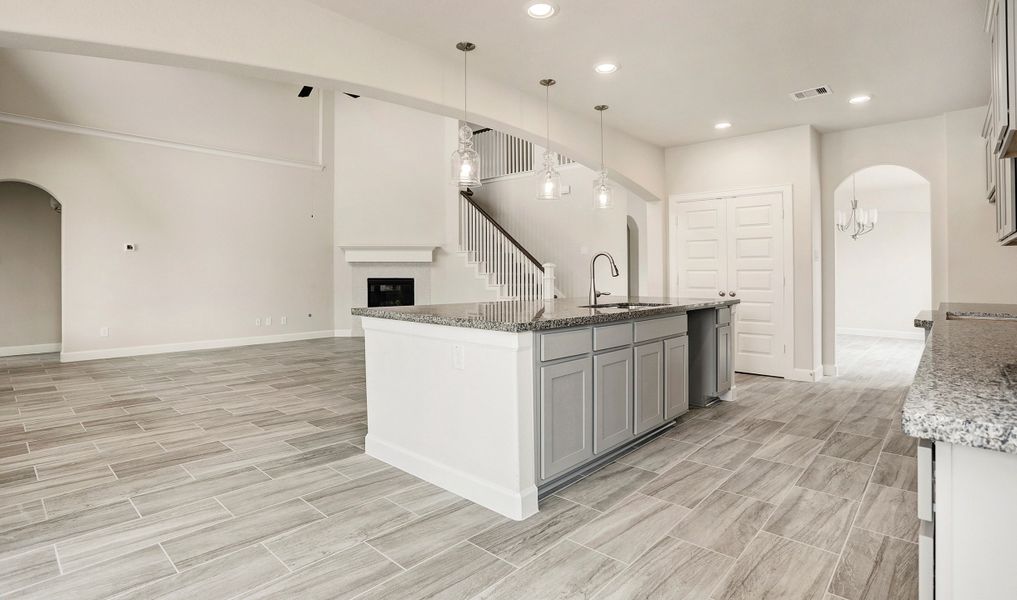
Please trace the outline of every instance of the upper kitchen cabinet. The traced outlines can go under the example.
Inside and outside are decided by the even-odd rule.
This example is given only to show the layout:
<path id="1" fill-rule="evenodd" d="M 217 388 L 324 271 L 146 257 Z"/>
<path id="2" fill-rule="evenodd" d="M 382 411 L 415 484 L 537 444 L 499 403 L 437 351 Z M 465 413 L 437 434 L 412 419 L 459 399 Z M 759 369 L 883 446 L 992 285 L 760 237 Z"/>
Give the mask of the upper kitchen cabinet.
<path id="1" fill-rule="evenodd" d="M 986 147 L 986 194 L 990 201 L 996 201 L 996 239 L 1005 244 L 1017 244 L 1017 192 L 1014 159 L 1017 155 L 1017 53 L 1017 0 L 989 0 L 987 5 L 986 28 L 991 40 L 991 85 L 988 112 L 983 130 Z"/>

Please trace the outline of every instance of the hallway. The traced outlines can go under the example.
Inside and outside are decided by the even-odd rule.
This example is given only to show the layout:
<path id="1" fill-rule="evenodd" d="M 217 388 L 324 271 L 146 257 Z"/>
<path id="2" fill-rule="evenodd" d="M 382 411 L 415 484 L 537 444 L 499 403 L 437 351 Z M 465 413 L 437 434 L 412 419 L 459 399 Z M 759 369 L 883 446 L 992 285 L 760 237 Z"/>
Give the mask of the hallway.
<path id="1" fill-rule="evenodd" d="M 841 377 L 813 384 L 739 375 L 738 401 L 692 412 L 676 428 L 543 502 L 540 513 L 524 522 L 513 522 L 362 454 L 366 422 L 362 340 L 344 338 L 65 364 L 52 355 L 0 359 L 0 595 L 21 598 L 384 598 L 517 599 L 552 598 L 845 599 L 916 598 L 917 546 L 915 442 L 899 433 L 899 408 L 923 346 L 917 342 L 844 336 L 840 342 Z"/>

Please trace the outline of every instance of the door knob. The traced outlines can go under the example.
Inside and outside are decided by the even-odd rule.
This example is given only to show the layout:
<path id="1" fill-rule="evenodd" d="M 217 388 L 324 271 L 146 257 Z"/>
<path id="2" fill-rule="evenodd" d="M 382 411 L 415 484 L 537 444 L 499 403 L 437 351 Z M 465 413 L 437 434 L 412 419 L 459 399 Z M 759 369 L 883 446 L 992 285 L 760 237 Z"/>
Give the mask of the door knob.
<path id="1" fill-rule="evenodd" d="M 719 296 L 723 297 L 727 295 L 726 294 L 724 291 L 719 291 Z"/>
<path id="2" fill-rule="evenodd" d="M 735 297 L 736 295 L 735 291 L 730 291 L 729 294 L 731 297 Z"/>

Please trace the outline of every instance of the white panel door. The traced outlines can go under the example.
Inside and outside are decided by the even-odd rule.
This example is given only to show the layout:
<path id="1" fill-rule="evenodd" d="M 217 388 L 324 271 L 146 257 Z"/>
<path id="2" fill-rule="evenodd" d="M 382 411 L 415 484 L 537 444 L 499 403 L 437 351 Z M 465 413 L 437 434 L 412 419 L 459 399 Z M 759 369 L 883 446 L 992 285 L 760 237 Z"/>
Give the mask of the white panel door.
<path id="1" fill-rule="evenodd" d="M 677 203 L 672 239 L 677 242 L 676 257 L 677 295 L 683 298 L 716 298 L 722 291 L 726 296 L 728 284 L 727 253 L 728 253 L 726 203 L 722 198 L 707 200 Z"/>
<path id="2" fill-rule="evenodd" d="M 735 369 L 740 372 L 785 376 L 786 331 L 791 325 L 784 322 L 784 298 L 782 196 L 779 192 L 731 198 L 727 200 L 728 295 L 739 298 L 735 331 Z"/>

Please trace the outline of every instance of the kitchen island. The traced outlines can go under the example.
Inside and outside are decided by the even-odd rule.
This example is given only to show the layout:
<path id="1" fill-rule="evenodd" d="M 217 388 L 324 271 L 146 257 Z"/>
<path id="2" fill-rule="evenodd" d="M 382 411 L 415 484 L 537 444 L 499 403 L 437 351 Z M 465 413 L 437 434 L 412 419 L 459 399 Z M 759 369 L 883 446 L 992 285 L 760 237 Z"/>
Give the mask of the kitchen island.
<path id="1" fill-rule="evenodd" d="M 362 317 L 365 340 L 368 424 L 367 454 L 513 519 L 522 520 L 538 511 L 538 498 L 578 478 L 669 428 L 688 408 L 690 379 L 697 402 L 726 395 L 733 381 L 732 314 L 737 299 L 629 298 L 589 307 L 586 300 L 563 299 L 354 309 L 352 314 Z"/>
<path id="2" fill-rule="evenodd" d="M 920 600 L 952 600 L 1017 598 L 1017 555 L 1011 550 L 1017 535 L 1017 305 L 944 303 L 938 310 L 917 315 L 914 325 L 928 330 L 926 347 L 902 410 L 902 432 L 919 439 L 917 511 L 921 521 L 919 531 Z"/>

